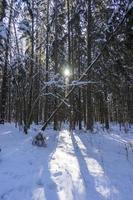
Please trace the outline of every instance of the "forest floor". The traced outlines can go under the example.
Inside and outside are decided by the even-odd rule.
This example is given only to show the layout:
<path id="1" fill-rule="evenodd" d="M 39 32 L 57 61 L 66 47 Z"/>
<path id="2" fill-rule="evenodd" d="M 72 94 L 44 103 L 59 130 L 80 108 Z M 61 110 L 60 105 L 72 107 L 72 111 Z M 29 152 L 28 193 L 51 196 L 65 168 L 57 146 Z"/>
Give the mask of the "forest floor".
<path id="1" fill-rule="evenodd" d="M 47 148 L 40 148 L 32 145 L 32 138 L 37 132 L 37 127 L 33 126 L 28 135 L 24 135 L 22 131 L 20 131 L 12 124 L 7 124 L 3 125 L 0 125 L 0 147 L 2 150 L 0 153 L 0 200 L 133 200 L 133 127 L 128 133 L 120 132 L 118 127 L 114 125 L 109 132 L 103 131 L 98 125 L 93 134 L 82 131 L 75 131 L 70 133 L 68 130 L 64 130 L 57 132 L 49 128 L 45 133 L 47 137 Z"/>

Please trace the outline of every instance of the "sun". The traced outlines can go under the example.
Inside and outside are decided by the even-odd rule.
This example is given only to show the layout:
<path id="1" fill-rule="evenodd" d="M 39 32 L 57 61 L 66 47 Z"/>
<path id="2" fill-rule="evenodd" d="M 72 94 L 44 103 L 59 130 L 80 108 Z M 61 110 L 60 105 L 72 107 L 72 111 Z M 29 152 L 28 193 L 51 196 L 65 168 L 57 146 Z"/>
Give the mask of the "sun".
<path id="1" fill-rule="evenodd" d="M 64 71 L 64 75 L 65 77 L 69 77 L 70 76 L 70 72 L 69 68 L 65 68 Z"/>

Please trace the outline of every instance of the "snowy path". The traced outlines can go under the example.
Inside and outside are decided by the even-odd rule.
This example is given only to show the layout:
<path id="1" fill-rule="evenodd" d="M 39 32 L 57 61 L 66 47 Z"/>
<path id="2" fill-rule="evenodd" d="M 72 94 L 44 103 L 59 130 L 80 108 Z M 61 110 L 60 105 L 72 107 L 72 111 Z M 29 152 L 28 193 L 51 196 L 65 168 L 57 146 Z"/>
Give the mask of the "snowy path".
<path id="1" fill-rule="evenodd" d="M 36 133 L 34 129 L 31 130 L 31 134 L 27 136 L 20 132 L 13 125 L 6 124 L 6 126 L 0 126 L 0 146 L 2 150 L 0 157 L 0 200 L 133 200 L 133 154 L 132 150 L 133 134 L 120 134 L 117 130 L 108 134 L 103 133 L 99 134 L 78 133 L 75 132 L 71 133 L 66 130 L 64 130 L 58 133 L 51 130 L 47 130 L 46 134 L 48 138 L 48 148 L 38 148 L 31 145 L 31 141 L 34 134 Z"/>

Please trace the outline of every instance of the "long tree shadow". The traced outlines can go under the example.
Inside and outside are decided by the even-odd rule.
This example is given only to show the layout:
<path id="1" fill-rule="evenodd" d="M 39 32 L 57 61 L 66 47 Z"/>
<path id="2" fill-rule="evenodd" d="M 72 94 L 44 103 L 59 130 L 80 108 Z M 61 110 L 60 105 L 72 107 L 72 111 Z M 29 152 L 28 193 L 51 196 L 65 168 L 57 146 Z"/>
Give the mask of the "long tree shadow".
<path id="1" fill-rule="evenodd" d="M 55 153 L 58 142 L 58 138 L 59 134 L 58 133 L 52 136 L 48 138 L 50 138 L 47 143 L 48 143 L 48 151 L 45 152 L 45 161 L 42 157 L 43 162 L 41 162 L 40 168 L 38 174 L 39 172 L 38 176 L 37 187 L 35 190 L 37 193 L 41 193 L 42 191 L 42 196 L 38 195 L 37 198 L 40 199 L 52 200 L 54 197 L 54 200 L 59 200 L 59 197 L 57 193 L 57 186 L 55 182 L 53 180 L 51 176 L 50 167 L 50 162 L 54 153 Z M 51 140 L 51 139 L 55 141 L 53 142 L 49 141 Z M 54 138 L 51 138 L 52 137 Z"/>
<path id="2" fill-rule="evenodd" d="M 117 172 L 114 173 L 116 173 L 114 177 L 112 175 L 112 166 L 115 166 L 115 171 L 118 171 L 118 178 L 119 180 L 119 173 L 122 172 L 124 175 L 124 170 L 128 167 L 121 168 L 121 160 L 119 157 L 119 162 L 116 162 L 116 157 L 114 153 L 111 152 L 117 150 L 116 149 L 115 146 L 117 144 L 113 144 L 114 149 L 112 148 L 110 152 L 110 147 L 108 143 L 107 144 L 105 143 L 109 141 L 102 140 L 104 139 L 100 137 L 102 136 L 95 135 L 91 137 L 95 137 L 93 143 L 93 147 L 91 144 L 91 139 L 90 141 L 91 135 L 88 138 L 87 135 L 85 135 L 77 134 L 77 136 L 80 140 L 84 146 L 86 150 L 86 155 L 89 156 L 91 155 L 92 158 L 96 160 L 97 164 L 102 168 L 104 173 L 103 174 L 100 178 L 100 176 L 94 177 L 96 183 L 97 181 L 99 186 L 102 185 L 106 188 L 107 188 L 107 195 L 109 199 L 117 199 L 121 197 L 119 196 L 125 196 L 125 199 L 128 198 L 124 195 L 126 195 L 126 190 L 124 186 L 123 182 L 119 181 L 119 183 L 116 183 L 117 177 L 116 179 L 117 173 Z M 132 185 L 129 180 L 128 183 L 129 188 Z M 124 168 L 123 173 L 122 170 L 123 168 Z M 109 166 L 108 168 L 106 167 Z M 105 144 L 105 148 L 104 146 Z M 125 189 L 125 193 L 124 191 Z"/>
<path id="3" fill-rule="evenodd" d="M 96 190 L 96 189 L 93 177 L 90 174 L 88 169 L 87 164 L 81 150 L 78 146 L 77 142 L 73 133 L 71 133 L 71 137 L 72 141 L 75 154 L 77 158 L 77 162 L 78 161 L 81 174 L 85 189 L 86 194 L 86 198 L 87 200 L 90 199 L 90 200 L 92 199 L 96 200 L 95 199 L 101 200 L 103 199 L 101 195 Z"/>
<path id="4" fill-rule="evenodd" d="M 80 140 L 84 146 L 86 150 L 86 154 L 89 155 L 93 154 L 93 158 L 97 160 L 98 158 L 98 154 L 101 149 L 100 149 L 101 141 L 99 138 L 98 142 L 96 137 L 93 141 L 93 139 L 91 139 L 97 135 L 94 135 L 90 134 L 89 137 L 90 135 L 89 139 L 86 135 L 78 134 L 77 135 L 77 136 Z M 104 163 L 100 163 L 101 165 Z M 95 140 L 95 144 L 94 142 Z M 99 141 L 100 143 L 98 143 Z M 103 141 L 102 142 L 103 144 Z"/>

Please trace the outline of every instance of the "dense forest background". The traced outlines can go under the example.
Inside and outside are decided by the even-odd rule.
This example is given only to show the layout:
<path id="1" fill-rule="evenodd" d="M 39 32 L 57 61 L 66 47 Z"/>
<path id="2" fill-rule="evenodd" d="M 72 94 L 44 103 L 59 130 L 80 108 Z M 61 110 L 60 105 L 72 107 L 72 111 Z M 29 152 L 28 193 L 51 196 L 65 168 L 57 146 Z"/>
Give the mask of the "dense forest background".
<path id="1" fill-rule="evenodd" d="M 7 121 L 9 122 L 13 121 L 20 126 L 22 126 L 26 132 L 32 123 L 45 123 L 61 101 L 62 105 L 54 115 L 51 121 L 55 130 L 60 128 L 63 121 L 69 123 L 71 130 L 78 126 L 80 130 L 84 127 L 92 132 L 95 121 L 103 124 L 103 128 L 109 129 L 110 122 L 116 122 L 126 127 L 133 123 L 133 8 L 132 0 L 36 0 L 1 0 L 0 3 L 0 114 L 1 122 Z M 65 98 L 73 88 L 75 88 L 67 98 Z M 92 63 L 94 65 L 85 72 Z M 83 76 L 82 80 L 79 78 Z"/>

